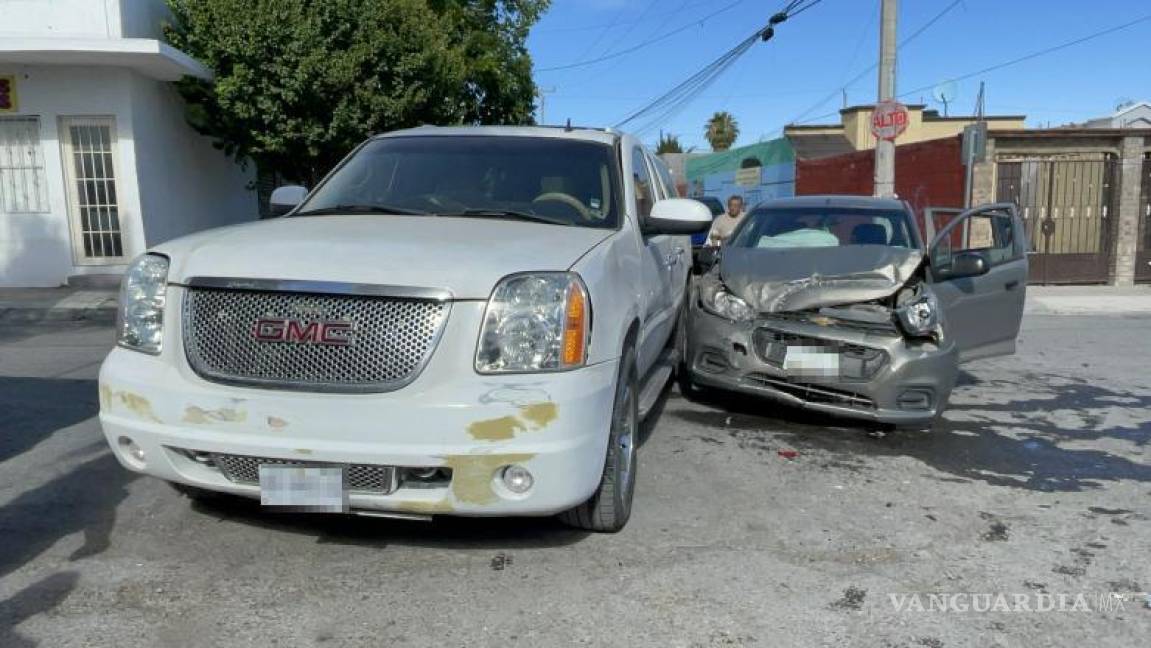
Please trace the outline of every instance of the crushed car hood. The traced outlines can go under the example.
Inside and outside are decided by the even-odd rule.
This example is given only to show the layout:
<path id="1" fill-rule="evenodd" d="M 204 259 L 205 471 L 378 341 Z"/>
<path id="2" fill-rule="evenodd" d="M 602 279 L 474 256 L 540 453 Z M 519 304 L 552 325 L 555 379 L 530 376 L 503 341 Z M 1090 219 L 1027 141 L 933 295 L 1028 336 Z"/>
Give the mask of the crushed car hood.
<path id="1" fill-rule="evenodd" d="M 586 252 L 612 234 L 614 230 L 558 226 L 498 219 L 413 216 L 360 215 L 342 216 L 289 217 L 211 230 L 172 241 L 154 248 L 171 259 L 170 279 L 178 284 L 192 277 L 217 277 L 338 282 L 446 289 L 457 299 L 487 299 L 501 277 L 518 271 L 565 271 Z"/>
<path id="2" fill-rule="evenodd" d="M 719 268 L 722 281 L 732 291 L 759 312 L 767 313 L 804 310 L 880 299 L 891 295 L 908 281 L 924 260 L 921 250 L 877 245 L 855 245 L 839 247 L 788 249 L 724 248 Z"/>

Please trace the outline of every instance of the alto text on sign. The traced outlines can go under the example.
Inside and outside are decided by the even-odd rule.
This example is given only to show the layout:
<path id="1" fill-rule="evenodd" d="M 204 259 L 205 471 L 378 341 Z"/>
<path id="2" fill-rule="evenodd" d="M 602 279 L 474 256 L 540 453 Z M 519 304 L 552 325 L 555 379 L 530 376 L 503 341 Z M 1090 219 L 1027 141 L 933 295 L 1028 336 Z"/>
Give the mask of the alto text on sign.
<path id="1" fill-rule="evenodd" d="M 891 101 L 884 101 L 876 104 L 871 121 L 871 132 L 877 138 L 883 140 L 894 140 L 908 128 L 909 114 L 907 108 L 899 102 Z"/>

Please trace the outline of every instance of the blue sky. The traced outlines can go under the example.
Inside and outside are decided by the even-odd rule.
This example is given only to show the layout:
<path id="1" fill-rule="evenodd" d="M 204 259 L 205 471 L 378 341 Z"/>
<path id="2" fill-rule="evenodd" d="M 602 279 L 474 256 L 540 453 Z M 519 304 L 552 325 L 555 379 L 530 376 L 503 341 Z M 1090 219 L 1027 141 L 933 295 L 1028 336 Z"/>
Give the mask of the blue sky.
<path id="1" fill-rule="evenodd" d="M 553 0 L 553 6 L 533 30 L 529 42 L 539 86 L 546 91 L 546 122 L 610 126 L 680 82 L 758 29 L 786 0 Z M 777 28 L 775 39 L 755 46 L 689 106 L 661 126 L 679 137 L 683 145 L 709 148 L 702 136 L 704 122 L 716 110 L 734 113 L 742 130 L 737 146 L 776 136 L 784 124 L 807 112 L 806 121 L 837 122 L 843 83 L 878 60 L 879 0 L 826 0 Z M 1151 14 L 1151 1 L 1135 0 L 963 0 L 899 52 L 897 92 L 938 85 L 947 80 Z M 1055 125 L 1109 114 L 1120 99 L 1151 99 L 1151 69 L 1147 54 L 1151 36 L 1151 19 L 1123 30 L 1006 68 L 955 83 L 951 115 L 971 113 L 981 80 L 986 81 L 987 111 L 991 114 L 1026 114 L 1030 126 Z M 942 12 L 954 0 L 901 0 L 899 36 L 901 41 Z M 608 55 L 687 25 L 687 30 L 638 51 L 593 65 L 558 71 L 540 70 Z M 873 71 L 847 87 L 848 105 L 875 101 L 877 79 Z M 925 103 L 941 110 L 930 89 L 901 99 L 906 103 Z M 651 144 L 658 140 L 658 129 L 640 134 Z M 705 21 L 699 19 L 735 2 L 734 6 Z M 815 108 L 828 94 L 834 97 Z"/>

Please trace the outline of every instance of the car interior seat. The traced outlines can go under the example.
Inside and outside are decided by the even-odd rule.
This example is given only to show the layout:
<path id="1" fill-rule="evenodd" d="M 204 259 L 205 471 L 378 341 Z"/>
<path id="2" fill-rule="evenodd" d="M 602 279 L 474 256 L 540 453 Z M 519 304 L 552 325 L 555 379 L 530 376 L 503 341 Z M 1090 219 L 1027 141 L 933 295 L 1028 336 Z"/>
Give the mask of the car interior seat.
<path id="1" fill-rule="evenodd" d="M 854 227 L 851 234 L 851 243 L 857 245 L 885 245 L 888 243 L 886 230 L 882 225 L 871 223 L 865 223 Z"/>

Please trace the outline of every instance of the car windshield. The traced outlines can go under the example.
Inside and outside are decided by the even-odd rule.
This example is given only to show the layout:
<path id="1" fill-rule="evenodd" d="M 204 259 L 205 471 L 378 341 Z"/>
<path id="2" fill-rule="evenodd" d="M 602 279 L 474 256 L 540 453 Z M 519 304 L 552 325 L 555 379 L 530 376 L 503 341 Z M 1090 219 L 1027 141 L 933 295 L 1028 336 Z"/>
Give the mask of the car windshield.
<path id="1" fill-rule="evenodd" d="M 909 215 L 901 210 L 853 209 L 829 206 L 825 207 L 782 209 L 763 208 L 752 211 L 728 245 L 733 247 L 778 249 L 788 248 L 830 247 L 860 245 L 877 245 L 908 248 L 918 247 Z"/>
<path id="2" fill-rule="evenodd" d="M 613 148 L 607 144 L 556 138 L 507 136 L 402 136 L 371 140 L 332 174 L 296 212 L 299 216 L 339 213 L 420 214 L 527 220 L 582 227 L 615 228 L 618 220 L 618 179 Z"/>

